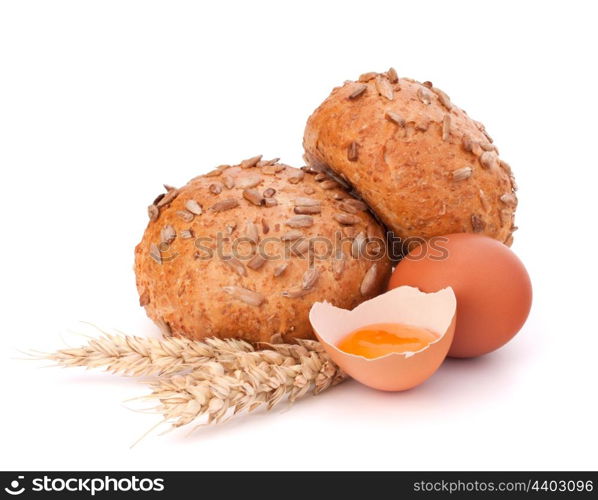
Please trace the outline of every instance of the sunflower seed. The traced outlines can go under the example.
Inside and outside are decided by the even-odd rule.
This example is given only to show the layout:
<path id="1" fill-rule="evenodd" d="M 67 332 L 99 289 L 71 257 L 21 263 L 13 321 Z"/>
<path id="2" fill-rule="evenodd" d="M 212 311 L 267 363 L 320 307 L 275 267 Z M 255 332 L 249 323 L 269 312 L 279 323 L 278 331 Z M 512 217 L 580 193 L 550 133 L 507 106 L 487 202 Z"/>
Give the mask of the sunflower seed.
<path id="1" fill-rule="evenodd" d="M 262 155 L 258 155 L 244 160 L 238 165 L 242 168 L 248 168 L 255 167 L 262 157 Z"/>
<path id="2" fill-rule="evenodd" d="M 303 233 L 301 231 L 293 229 L 293 230 L 288 231 L 281 236 L 281 240 L 284 241 L 293 241 L 303 237 Z"/>
<path id="3" fill-rule="evenodd" d="M 309 240 L 307 239 L 301 239 L 299 240 L 295 240 L 295 241 L 291 247 L 291 252 L 297 256 L 302 256 L 309 251 L 311 245 Z"/>
<path id="4" fill-rule="evenodd" d="M 355 237 L 352 244 L 352 250 L 351 250 L 353 258 L 359 258 L 364 255 L 364 252 L 367 241 L 364 232 L 359 232 Z"/>
<path id="5" fill-rule="evenodd" d="M 374 263 L 368 270 L 365 275 L 362 281 L 360 288 L 360 292 L 363 296 L 368 295 L 373 292 L 376 284 L 377 278 L 377 263 Z"/>
<path id="6" fill-rule="evenodd" d="M 474 155 L 478 157 L 482 155 L 484 151 L 480 145 L 481 144 L 477 141 L 472 141 L 471 144 L 471 151 Z"/>
<path id="7" fill-rule="evenodd" d="M 257 270 L 261 268 L 267 260 L 260 254 L 258 253 L 247 263 L 247 267 L 248 267 L 253 270 Z"/>
<path id="8" fill-rule="evenodd" d="M 339 187 L 339 183 L 333 180 L 329 179 L 322 182 L 321 181 L 320 187 L 324 190 L 328 190 L 333 189 Z"/>
<path id="9" fill-rule="evenodd" d="M 374 78 L 379 74 L 375 72 L 368 72 L 361 75 L 360 76 L 358 80 L 361 82 L 366 82 Z"/>
<path id="10" fill-rule="evenodd" d="M 343 203 L 347 205 L 349 205 L 356 209 L 358 211 L 366 211 L 368 210 L 368 206 L 362 201 L 358 199 L 352 198 L 346 198 Z"/>
<path id="11" fill-rule="evenodd" d="M 270 228 L 268 223 L 266 219 L 262 218 L 261 220 L 262 232 L 263 234 L 267 234 L 268 233 Z"/>
<path id="12" fill-rule="evenodd" d="M 415 125 L 416 130 L 424 132 L 428 130 L 429 128 L 430 122 L 428 121 L 424 121 L 416 124 Z"/>
<path id="13" fill-rule="evenodd" d="M 350 214 L 356 214 L 358 211 L 354 206 L 346 202 L 349 200 L 345 200 L 345 201 L 340 203 L 339 206 L 340 209 Z"/>
<path id="14" fill-rule="evenodd" d="M 269 164 L 262 167 L 261 172 L 266 175 L 274 175 L 284 170 L 285 166 L 281 164 Z"/>
<path id="15" fill-rule="evenodd" d="M 391 111 L 387 111 L 385 115 L 385 118 L 392 122 L 393 122 L 401 127 L 405 126 L 405 119 L 399 114 L 395 112 Z"/>
<path id="16" fill-rule="evenodd" d="M 243 192 L 243 197 L 248 201 L 253 204 L 257 206 L 263 205 L 264 203 L 264 199 L 262 195 L 260 194 L 258 190 L 254 189 L 245 189 Z"/>
<path id="17" fill-rule="evenodd" d="M 322 172 L 322 167 L 314 165 L 307 165 L 303 167 L 301 167 L 301 170 L 308 174 L 310 174 L 314 175 L 319 173 Z"/>
<path id="18" fill-rule="evenodd" d="M 483 231 L 486 225 L 486 224 L 480 215 L 475 214 L 471 214 L 471 222 L 472 228 L 474 233 L 478 233 Z"/>
<path id="19" fill-rule="evenodd" d="M 343 194 L 345 193 L 335 192 L 332 196 L 333 199 L 338 201 L 341 200 L 345 199 L 347 197 Z"/>
<path id="20" fill-rule="evenodd" d="M 294 184 L 296 184 L 303 180 L 305 174 L 303 170 L 295 170 L 287 179 L 289 183 Z"/>
<path id="21" fill-rule="evenodd" d="M 419 99 L 423 104 L 427 105 L 431 104 L 431 97 L 430 93 L 426 88 L 422 87 L 420 87 L 419 89 L 418 87 L 417 95 Z"/>
<path id="22" fill-rule="evenodd" d="M 264 201 L 264 206 L 266 207 L 270 207 L 278 205 L 278 203 L 276 199 L 274 198 L 266 198 Z"/>
<path id="23" fill-rule="evenodd" d="M 347 98 L 351 99 L 355 99 L 360 96 L 366 91 L 367 87 L 368 86 L 362 83 L 356 83 L 353 85 L 353 89 Z"/>
<path id="24" fill-rule="evenodd" d="M 180 190 L 172 188 L 168 185 L 168 191 L 156 204 L 157 207 L 160 208 L 170 204 L 178 195 Z"/>
<path id="25" fill-rule="evenodd" d="M 247 272 L 243 264 L 236 258 L 232 256 L 223 256 L 221 260 L 231 269 L 236 273 L 241 276 L 247 276 Z"/>
<path id="26" fill-rule="evenodd" d="M 195 215 L 201 215 L 202 213 L 202 208 L 200 204 L 196 201 L 191 199 L 186 202 L 185 205 L 186 210 Z"/>
<path id="27" fill-rule="evenodd" d="M 261 168 L 262 167 L 272 166 L 276 164 L 280 161 L 280 158 L 274 158 L 270 160 L 260 160 L 256 165 L 256 166 Z"/>
<path id="28" fill-rule="evenodd" d="M 511 193 L 505 193 L 500 197 L 500 201 L 508 205 L 513 205 L 514 207 L 517 203 L 517 198 Z"/>
<path id="29" fill-rule="evenodd" d="M 154 200 L 152 203 L 154 205 L 156 205 L 164 198 L 165 194 L 166 193 L 160 193 Z"/>
<path id="30" fill-rule="evenodd" d="M 209 188 L 208 188 L 211 193 L 217 195 L 221 193 L 223 189 L 223 187 L 222 183 L 218 183 L 213 183 L 209 185 Z"/>
<path id="31" fill-rule="evenodd" d="M 299 214 L 305 215 L 309 215 L 320 214 L 321 212 L 321 207 L 319 206 L 298 206 L 294 207 L 294 213 Z"/>
<path id="32" fill-rule="evenodd" d="M 172 191 L 176 189 L 175 187 L 167 184 L 163 184 L 164 189 L 168 192 Z"/>
<path id="33" fill-rule="evenodd" d="M 323 172 L 320 172 L 314 176 L 314 180 L 317 182 L 321 182 L 329 178 L 327 174 Z"/>
<path id="34" fill-rule="evenodd" d="M 440 103 L 449 111 L 451 111 L 453 106 L 449 97 L 446 93 L 439 89 L 433 86 L 432 90 L 437 96 Z"/>
<path id="35" fill-rule="evenodd" d="M 223 175 L 222 181 L 224 185 L 227 189 L 232 189 L 234 186 L 235 182 L 233 177 L 229 175 L 225 175 L 224 177 Z"/>
<path id="36" fill-rule="evenodd" d="M 485 143 L 480 143 L 481 148 L 485 151 L 497 151 L 497 150 L 496 146 L 490 143 L 484 142 Z"/>
<path id="37" fill-rule="evenodd" d="M 386 74 L 388 78 L 391 83 L 397 83 L 399 80 L 398 75 L 396 71 L 392 66 L 387 72 Z"/>
<path id="38" fill-rule="evenodd" d="M 497 166 L 497 158 L 495 154 L 493 152 L 485 151 L 480 157 L 479 159 L 480 163 L 483 167 L 487 169 L 491 169 Z"/>
<path id="39" fill-rule="evenodd" d="M 276 192 L 276 190 L 272 188 L 266 188 L 268 189 L 264 190 L 263 195 L 264 198 L 272 198 Z"/>
<path id="40" fill-rule="evenodd" d="M 194 215 L 190 212 L 186 210 L 180 210 L 176 212 L 177 216 L 186 222 L 190 222 L 194 219 Z"/>
<path id="41" fill-rule="evenodd" d="M 285 224 L 290 227 L 295 228 L 305 228 L 313 226 L 314 221 L 313 217 L 309 215 L 297 215 L 288 220 L 287 220 Z"/>
<path id="42" fill-rule="evenodd" d="M 299 298 L 304 296 L 312 292 L 314 290 L 312 289 L 304 289 L 301 287 L 295 287 L 293 288 L 282 292 L 281 295 L 288 298 Z"/>
<path id="43" fill-rule="evenodd" d="M 274 277 L 278 277 L 282 275 L 284 273 L 288 266 L 288 263 L 286 262 L 275 267 L 274 271 L 273 273 Z"/>
<path id="44" fill-rule="evenodd" d="M 220 201 L 214 204 L 211 208 L 212 211 L 216 212 L 220 212 L 228 210 L 239 206 L 239 201 L 233 198 L 228 198 Z"/>
<path id="45" fill-rule="evenodd" d="M 245 232 L 245 236 L 252 242 L 256 244 L 259 242 L 259 235 L 258 228 L 256 224 L 252 222 L 248 222 L 246 223 Z"/>
<path id="46" fill-rule="evenodd" d="M 309 186 L 305 186 L 303 190 L 304 193 L 310 195 L 315 193 L 315 189 L 313 187 Z"/>
<path id="47" fill-rule="evenodd" d="M 173 226 L 171 225 L 167 225 L 162 228 L 160 235 L 161 240 L 161 244 L 162 243 L 170 244 L 176 237 L 176 232 Z"/>
<path id="48" fill-rule="evenodd" d="M 186 229 L 179 232 L 182 239 L 189 239 L 193 238 L 194 235 L 192 230 L 190 229 Z"/>
<path id="49" fill-rule="evenodd" d="M 334 215 L 334 219 L 338 222 L 343 225 L 352 225 L 356 224 L 360 222 L 360 218 L 354 215 L 343 213 L 338 213 Z"/>
<path id="50" fill-rule="evenodd" d="M 247 189 L 252 188 L 258 185 L 262 180 L 261 176 L 258 174 L 252 174 L 235 180 L 235 187 L 241 189 Z"/>
<path id="51" fill-rule="evenodd" d="M 319 273 L 318 268 L 312 267 L 305 272 L 302 277 L 302 289 L 307 290 L 312 289 L 316 284 L 319 277 Z"/>
<path id="52" fill-rule="evenodd" d="M 388 79 L 385 75 L 378 75 L 375 80 L 376 89 L 380 95 L 391 101 L 393 100 L 394 96 L 394 91 L 392 85 Z"/>
<path id="53" fill-rule="evenodd" d="M 148 206 L 147 210 L 150 221 L 155 221 L 158 219 L 160 211 L 156 205 L 153 204 Z"/>
<path id="54" fill-rule="evenodd" d="M 467 152 L 472 152 L 472 140 L 470 136 L 466 135 L 465 134 L 462 138 L 462 145 L 463 149 Z"/>
<path id="55" fill-rule="evenodd" d="M 469 166 L 467 166 L 454 170 L 452 173 L 452 177 L 454 181 L 462 181 L 468 179 L 472 174 L 473 169 Z"/>
<path id="56" fill-rule="evenodd" d="M 144 290 L 140 295 L 139 299 L 139 303 L 141 307 L 145 307 L 144 306 L 149 304 L 150 302 L 150 296 L 148 291 L 146 290 Z"/>
<path id="57" fill-rule="evenodd" d="M 349 161 L 357 161 L 358 157 L 358 152 L 359 146 L 357 142 L 354 141 L 349 144 L 347 153 L 347 157 Z"/>
<path id="58" fill-rule="evenodd" d="M 162 262 L 161 253 L 158 246 L 154 243 L 152 243 L 149 250 L 149 255 L 159 264 L 163 263 Z"/>
<path id="59" fill-rule="evenodd" d="M 344 270 L 345 264 L 345 259 L 343 255 L 336 257 L 332 262 L 332 272 L 336 279 L 340 278 Z"/>
<path id="60" fill-rule="evenodd" d="M 264 296 L 257 292 L 238 286 L 225 286 L 221 288 L 234 298 L 240 300 L 246 304 L 258 307 L 263 303 L 265 299 Z"/>
<path id="61" fill-rule="evenodd" d="M 425 87 L 429 89 L 433 88 L 433 83 L 430 81 L 425 81 L 421 84 Z"/>
<path id="62" fill-rule="evenodd" d="M 450 137 L 451 129 L 451 117 L 448 113 L 446 114 L 445 114 L 443 118 L 442 129 L 442 140 L 444 141 L 448 141 Z"/>

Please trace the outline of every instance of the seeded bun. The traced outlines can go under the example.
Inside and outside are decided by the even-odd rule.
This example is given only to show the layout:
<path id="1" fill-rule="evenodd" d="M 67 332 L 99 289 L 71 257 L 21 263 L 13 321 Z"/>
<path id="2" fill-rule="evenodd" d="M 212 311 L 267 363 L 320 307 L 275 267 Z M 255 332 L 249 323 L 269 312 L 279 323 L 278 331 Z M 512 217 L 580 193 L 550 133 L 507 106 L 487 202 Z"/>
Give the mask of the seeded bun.
<path id="1" fill-rule="evenodd" d="M 351 308 L 381 292 L 386 285 L 391 268 L 384 241 L 384 231 L 368 211 L 367 206 L 350 195 L 334 180 L 309 168 L 299 169 L 254 157 L 236 166 L 222 166 L 208 174 L 194 178 L 180 190 L 169 187 L 148 209 L 150 221 L 141 241 L 135 249 L 135 271 L 140 300 L 150 318 L 160 326 L 165 334 L 199 339 L 207 337 L 240 338 L 252 342 L 270 342 L 289 341 L 295 338 L 314 338 L 307 314 L 313 302 L 325 300 L 339 307 Z"/>
<path id="2" fill-rule="evenodd" d="M 514 180 L 509 166 L 498 157 L 498 151 L 482 124 L 469 118 L 464 111 L 452 104 L 448 96 L 429 82 L 420 83 L 406 78 L 398 78 L 395 69 L 383 74 L 368 73 L 335 89 L 308 119 L 304 137 L 305 159 L 314 168 L 331 169 L 347 180 L 378 216 L 397 236 L 404 238 L 425 238 L 459 232 L 482 233 L 510 245 L 514 228 L 514 214 L 517 203 Z"/>

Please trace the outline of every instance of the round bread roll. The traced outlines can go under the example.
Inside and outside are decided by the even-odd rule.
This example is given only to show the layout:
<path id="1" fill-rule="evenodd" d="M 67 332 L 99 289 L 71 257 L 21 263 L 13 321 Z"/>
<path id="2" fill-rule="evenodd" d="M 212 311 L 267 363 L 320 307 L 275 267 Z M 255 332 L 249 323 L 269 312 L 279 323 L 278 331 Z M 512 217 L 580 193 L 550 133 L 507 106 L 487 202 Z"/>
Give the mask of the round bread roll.
<path id="1" fill-rule="evenodd" d="M 459 232 L 483 233 L 511 246 L 516 204 L 515 186 L 510 167 L 498 157 L 498 151 L 482 124 L 469 118 L 464 111 L 452 104 L 448 96 L 429 82 L 420 83 L 406 78 L 399 78 L 392 67 L 386 74 L 368 73 L 335 89 L 308 119 L 304 137 L 305 159 L 313 168 L 331 169 L 348 181 L 359 195 L 396 236 L 403 238 L 425 238 Z"/>
<path id="2" fill-rule="evenodd" d="M 252 342 L 279 342 L 299 338 L 315 338 L 307 316 L 312 303 L 325 300 L 341 308 L 351 308 L 381 292 L 385 288 L 391 269 L 384 238 L 384 231 L 369 212 L 367 206 L 347 193 L 339 184 L 326 175 L 306 167 L 299 169 L 254 157 L 236 166 L 222 166 L 208 174 L 197 177 L 180 189 L 168 188 L 148 209 L 150 221 L 141 241 L 135 249 L 135 271 L 141 305 L 166 334 L 199 339 L 207 337 L 239 338 Z"/>

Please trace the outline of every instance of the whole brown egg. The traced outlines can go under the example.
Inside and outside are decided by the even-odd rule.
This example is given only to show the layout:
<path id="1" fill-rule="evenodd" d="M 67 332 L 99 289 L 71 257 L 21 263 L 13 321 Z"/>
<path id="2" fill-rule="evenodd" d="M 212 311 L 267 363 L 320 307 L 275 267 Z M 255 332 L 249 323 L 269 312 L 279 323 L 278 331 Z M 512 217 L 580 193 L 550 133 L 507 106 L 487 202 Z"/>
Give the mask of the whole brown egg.
<path id="1" fill-rule="evenodd" d="M 463 358 L 479 356 L 495 350 L 507 343 L 523 326 L 528 316 L 532 301 L 532 290 L 530 278 L 521 260 L 505 245 L 494 239 L 482 235 L 460 233 L 434 238 L 412 249 L 397 266 L 389 282 L 389 289 L 404 285 L 414 286 L 427 293 L 437 291 L 449 286 L 453 288 L 457 299 L 456 331 L 448 356 Z"/>

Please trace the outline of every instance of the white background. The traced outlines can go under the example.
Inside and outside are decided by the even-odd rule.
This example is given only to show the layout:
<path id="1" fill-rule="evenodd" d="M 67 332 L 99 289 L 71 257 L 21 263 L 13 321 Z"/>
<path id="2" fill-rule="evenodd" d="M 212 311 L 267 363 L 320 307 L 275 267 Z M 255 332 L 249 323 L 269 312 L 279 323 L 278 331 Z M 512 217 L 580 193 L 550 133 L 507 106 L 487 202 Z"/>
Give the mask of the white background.
<path id="1" fill-rule="evenodd" d="M 598 469 L 596 281 L 597 82 L 594 57 L 598 39 L 590 2 L 495 2 L 400 2 L 396 1 L 286 2 L 20 1 L 0 3 L 0 169 L 2 178 L 0 379 L 1 383 L 0 469 Z M 158 335 L 138 304 L 132 269 L 133 250 L 146 224 L 146 207 L 165 182 L 178 185 L 216 165 L 262 153 L 301 166 L 303 126 L 309 114 L 335 85 L 369 70 L 385 70 L 393 64 L 401 75 L 434 82 L 475 118 L 484 122 L 518 177 L 520 202 L 514 250 L 528 266 L 536 292 L 531 318 L 514 341 L 496 353 L 471 361 L 449 360 L 429 382 L 407 393 L 380 393 L 350 382 L 317 397 L 304 399 L 289 410 L 253 415 L 186 437 L 186 430 L 148 438 L 131 450 L 128 446 L 159 418 L 132 412 L 120 403 L 147 390 L 139 383 L 95 372 L 43 368 L 43 363 L 20 361 L 18 349 L 50 350 L 86 341 L 68 331 L 91 333 L 84 321 L 138 335 Z"/>

